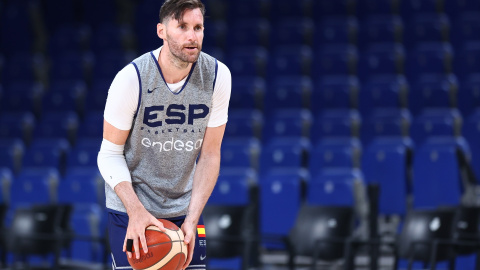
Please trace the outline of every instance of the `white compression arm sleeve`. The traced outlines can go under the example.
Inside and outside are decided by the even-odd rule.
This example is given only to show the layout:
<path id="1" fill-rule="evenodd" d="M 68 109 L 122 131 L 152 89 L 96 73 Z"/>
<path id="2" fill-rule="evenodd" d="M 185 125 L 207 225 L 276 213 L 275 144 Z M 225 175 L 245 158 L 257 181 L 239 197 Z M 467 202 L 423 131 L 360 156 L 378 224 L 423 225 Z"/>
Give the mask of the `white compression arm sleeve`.
<path id="1" fill-rule="evenodd" d="M 98 167 L 102 176 L 109 186 L 114 189 L 116 185 L 123 181 L 131 182 L 131 176 L 128 168 L 126 162 L 124 154 L 124 145 L 117 145 L 103 138 L 102 144 L 97 158 Z"/>

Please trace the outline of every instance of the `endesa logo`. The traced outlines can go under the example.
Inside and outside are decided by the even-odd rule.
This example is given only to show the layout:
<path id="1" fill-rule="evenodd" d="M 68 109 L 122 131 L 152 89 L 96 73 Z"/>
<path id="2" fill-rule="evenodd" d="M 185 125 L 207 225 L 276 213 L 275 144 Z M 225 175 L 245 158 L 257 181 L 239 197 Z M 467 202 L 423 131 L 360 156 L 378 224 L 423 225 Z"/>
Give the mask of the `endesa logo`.
<path id="1" fill-rule="evenodd" d="M 157 148 L 158 146 L 159 152 L 165 151 L 163 152 L 174 151 L 172 150 L 179 151 L 192 151 L 201 148 L 203 141 L 203 139 L 199 139 L 194 142 L 195 141 L 186 141 L 186 142 L 179 140 L 174 140 L 174 138 L 170 138 L 172 139 L 164 142 L 153 142 L 148 138 L 143 138 L 141 142 L 144 147 L 149 148 Z"/>
<path id="2" fill-rule="evenodd" d="M 165 106 L 161 105 L 159 106 L 155 106 L 145 107 L 143 119 L 144 124 L 150 127 L 158 127 L 164 124 L 170 125 L 174 124 L 181 125 L 186 123 L 189 125 L 193 125 L 195 120 L 204 118 L 209 114 L 209 109 L 207 105 L 203 104 L 189 104 L 187 109 L 184 104 L 170 104 L 165 111 Z"/>

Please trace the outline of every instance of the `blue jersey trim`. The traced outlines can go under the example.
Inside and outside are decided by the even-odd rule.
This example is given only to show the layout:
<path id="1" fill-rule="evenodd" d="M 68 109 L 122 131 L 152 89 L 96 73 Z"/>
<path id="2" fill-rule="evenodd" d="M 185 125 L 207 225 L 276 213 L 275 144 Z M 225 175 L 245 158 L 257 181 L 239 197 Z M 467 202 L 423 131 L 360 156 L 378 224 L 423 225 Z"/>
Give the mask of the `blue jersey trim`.
<path id="1" fill-rule="evenodd" d="M 192 64 L 192 66 L 188 76 L 184 84 L 181 89 L 178 93 L 173 92 L 168 86 L 168 85 L 164 77 L 160 67 L 157 59 L 153 53 L 153 51 L 150 52 L 150 53 L 156 64 L 159 72 L 166 86 L 170 91 L 172 94 L 177 95 L 181 93 L 187 85 L 190 78 L 196 65 L 196 62 Z"/>
<path id="2" fill-rule="evenodd" d="M 136 112 L 134 116 L 135 119 L 137 115 L 140 107 L 142 94 L 142 87 L 141 78 L 139 70 L 137 66 L 133 61 L 132 63 L 136 70 L 139 83 L 139 95 L 137 108 Z"/>
<path id="3" fill-rule="evenodd" d="M 215 91 L 215 85 L 217 77 L 218 67 L 218 62 L 216 58 L 215 60 L 215 75 L 213 83 L 213 91 Z"/>

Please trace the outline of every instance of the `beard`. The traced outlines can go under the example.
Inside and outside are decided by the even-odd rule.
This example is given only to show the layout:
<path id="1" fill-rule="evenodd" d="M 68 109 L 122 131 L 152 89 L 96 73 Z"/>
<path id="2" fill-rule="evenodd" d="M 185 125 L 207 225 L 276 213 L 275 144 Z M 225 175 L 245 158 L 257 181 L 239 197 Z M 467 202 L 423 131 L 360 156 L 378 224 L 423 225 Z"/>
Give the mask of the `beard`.
<path id="1" fill-rule="evenodd" d="M 201 50 L 202 48 L 201 44 L 195 43 L 184 44 L 180 44 L 170 37 L 167 32 L 166 36 L 166 40 L 168 44 L 171 54 L 178 60 L 185 63 L 193 63 L 197 61 Z M 198 49 L 196 52 L 190 53 L 187 52 L 182 49 L 186 47 L 195 47 Z"/>

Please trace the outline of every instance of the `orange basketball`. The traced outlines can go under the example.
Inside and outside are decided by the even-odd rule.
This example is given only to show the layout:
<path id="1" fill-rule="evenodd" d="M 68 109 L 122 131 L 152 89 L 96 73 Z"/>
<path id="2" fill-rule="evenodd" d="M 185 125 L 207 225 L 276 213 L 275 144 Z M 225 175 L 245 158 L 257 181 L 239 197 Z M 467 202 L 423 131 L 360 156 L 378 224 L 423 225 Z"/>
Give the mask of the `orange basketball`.
<path id="1" fill-rule="evenodd" d="M 166 270 L 180 270 L 186 261 L 187 255 L 187 247 L 184 242 L 184 234 L 175 224 L 167 220 L 159 219 L 163 224 L 167 231 L 162 232 L 155 226 L 150 226 L 146 228 L 145 234 L 148 251 L 145 255 L 140 243 L 140 258 L 136 260 L 134 253 L 135 251 L 133 247 L 132 258 L 128 258 L 128 260 L 133 269 L 140 270 L 155 270 L 159 269 Z"/>

